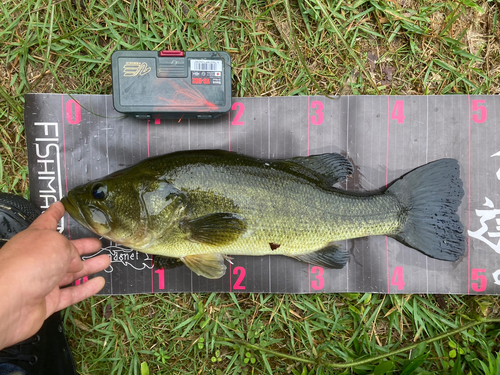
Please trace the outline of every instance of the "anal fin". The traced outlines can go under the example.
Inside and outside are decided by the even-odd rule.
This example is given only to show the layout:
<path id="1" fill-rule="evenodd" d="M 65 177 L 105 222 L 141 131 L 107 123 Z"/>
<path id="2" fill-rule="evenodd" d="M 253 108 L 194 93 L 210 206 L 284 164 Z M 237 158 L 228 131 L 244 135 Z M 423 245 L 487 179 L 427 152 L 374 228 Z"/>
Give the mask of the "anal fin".
<path id="1" fill-rule="evenodd" d="M 200 254 L 196 255 L 191 255 L 180 258 L 181 261 L 187 266 L 195 273 L 199 276 L 202 276 L 209 279 L 216 279 L 220 278 L 225 274 L 226 270 L 226 266 L 224 263 L 224 259 L 223 255 L 219 254 Z"/>
<path id="2" fill-rule="evenodd" d="M 327 268 L 340 269 L 344 267 L 347 263 L 349 259 L 349 252 L 343 249 L 338 245 L 331 243 L 321 249 L 314 252 L 307 253 L 293 256 L 293 258 L 310 264 Z"/>

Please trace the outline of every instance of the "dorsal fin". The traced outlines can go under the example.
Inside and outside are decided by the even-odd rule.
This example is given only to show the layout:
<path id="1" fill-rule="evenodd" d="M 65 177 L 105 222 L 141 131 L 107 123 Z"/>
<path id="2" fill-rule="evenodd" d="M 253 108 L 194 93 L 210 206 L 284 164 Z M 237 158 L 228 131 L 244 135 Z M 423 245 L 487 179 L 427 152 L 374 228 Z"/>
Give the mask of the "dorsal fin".
<path id="1" fill-rule="evenodd" d="M 326 153 L 324 154 L 314 155 L 306 157 L 296 157 L 283 160 L 285 162 L 290 162 L 298 164 L 311 170 L 322 176 L 330 186 L 335 184 L 344 180 L 349 176 L 353 174 L 354 169 L 350 161 L 343 155 L 336 153 Z"/>

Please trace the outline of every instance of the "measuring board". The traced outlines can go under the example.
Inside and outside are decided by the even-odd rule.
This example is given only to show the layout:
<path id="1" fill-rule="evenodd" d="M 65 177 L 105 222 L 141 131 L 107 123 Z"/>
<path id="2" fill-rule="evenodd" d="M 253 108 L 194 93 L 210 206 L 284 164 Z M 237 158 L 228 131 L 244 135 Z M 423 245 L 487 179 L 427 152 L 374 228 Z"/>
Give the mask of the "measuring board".
<path id="1" fill-rule="evenodd" d="M 149 157 L 180 150 L 197 149 L 224 149 L 262 158 L 275 159 L 334 152 L 346 155 L 353 163 L 356 172 L 339 187 L 356 191 L 376 190 L 418 166 L 443 157 L 458 159 L 465 192 L 459 212 L 468 242 L 465 255 L 453 263 L 432 259 L 387 237 L 380 236 L 346 241 L 350 258 L 347 266 L 339 271 L 306 264 L 283 256 L 235 256 L 224 277 L 215 281 L 194 275 L 186 266 L 163 270 L 153 268 L 152 257 L 103 240 L 101 252 L 111 256 L 111 266 L 101 274 L 107 281 L 101 294 L 119 294 L 165 292 L 251 292 L 284 293 L 345 292 L 500 294 L 500 135 L 495 129 L 500 117 L 500 96 L 348 96 L 333 100 L 323 97 L 285 97 L 233 98 L 232 111 L 214 120 L 141 120 L 124 117 L 113 109 L 111 96 L 91 95 L 29 94 L 25 99 L 25 121 L 28 149 L 31 200 L 43 210 L 76 186 L 129 166 Z M 66 215 L 61 221 L 59 231 L 72 239 L 95 236 Z"/>

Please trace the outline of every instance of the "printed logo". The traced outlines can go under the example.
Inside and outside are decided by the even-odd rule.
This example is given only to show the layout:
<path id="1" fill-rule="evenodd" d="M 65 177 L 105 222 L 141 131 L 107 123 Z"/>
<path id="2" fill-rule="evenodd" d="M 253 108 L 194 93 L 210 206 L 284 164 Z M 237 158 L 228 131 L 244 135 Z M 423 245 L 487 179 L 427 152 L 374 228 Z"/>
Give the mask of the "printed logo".
<path id="1" fill-rule="evenodd" d="M 496 270 L 493 274 L 492 272 L 493 279 L 494 277 L 494 282 L 496 285 L 500 285 L 500 269 L 498 270 Z"/>
<path id="2" fill-rule="evenodd" d="M 61 164 L 60 159 L 59 134 L 58 130 L 59 126 L 57 122 L 34 122 L 36 136 L 34 144 L 36 153 L 36 163 L 34 167 L 37 174 L 33 177 L 38 179 L 38 195 L 41 202 L 40 206 L 41 210 L 45 210 L 53 203 L 59 200 L 63 197 L 64 193 L 62 186 Z M 62 234 L 65 224 L 65 217 L 63 217 L 58 225 L 57 230 Z"/>
<path id="3" fill-rule="evenodd" d="M 112 242 L 111 241 L 109 246 L 102 248 L 96 253 L 89 256 L 83 256 L 82 259 L 84 260 L 89 259 L 101 254 L 106 254 L 110 257 L 111 261 L 110 265 L 105 271 L 106 273 L 110 273 L 114 271 L 113 264 L 120 264 L 124 266 L 133 268 L 135 270 L 140 271 L 146 269 L 153 269 L 152 260 L 150 255 L 138 252 L 138 251 L 122 247 Z M 103 240 L 102 236 L 100 239 Z"/>
<path id="4" fill-rule="evenodd" d="M 137 75 L 143 76 L 150 72 L 151 71 L 151 67 L 149 67 L 147 63 L 143 62 L 126 62 L 123 69 L 123 76 L 126 77 L 132 77 L 139 76 Z"/>
<path id="5" fill-rule="evenodd" d="M 485 197 L 485 203 L 482 205 L 490 208 L 481 210 L 476 209 L 475 212 L 479 219 L 481 227 L 475 231 L 468 230 L 468 235 L 481 241 L 488 245 L 492 249 L 500 255 L 500 209 L 496 209 L 492 201 L 487 197 Z M 489 222 L 494 229 L 490 229 L 488 222 Z"/>

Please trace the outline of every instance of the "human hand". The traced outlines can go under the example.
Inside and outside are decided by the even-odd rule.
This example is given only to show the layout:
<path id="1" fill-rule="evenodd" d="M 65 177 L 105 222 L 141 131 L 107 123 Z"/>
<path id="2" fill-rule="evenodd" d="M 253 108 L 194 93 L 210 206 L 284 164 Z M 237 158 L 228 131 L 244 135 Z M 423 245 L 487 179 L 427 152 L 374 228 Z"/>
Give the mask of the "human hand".
<path id="1" fill-rule="evenodd" d="M 84 276 L 102 271 L 110 265 L 110 258 L 106 255 L 101 255 L 82 262 L 81 255 L 94 253 L 102 247 L 100 241 L 94 238 L 88 238 L 71 241 L 56 231 L 57 225 L 65 212 L 63 204 L 56 201 L 25 230 L 14 236 L 0 250 L 0 349 L 9 346 L 26 339 L 38 331 L 46 318 L 55 312 L 88 298 L 101 290 L 105 283 L 104 277 L 93 278 L 77 286 L 63 287 Z"/>

